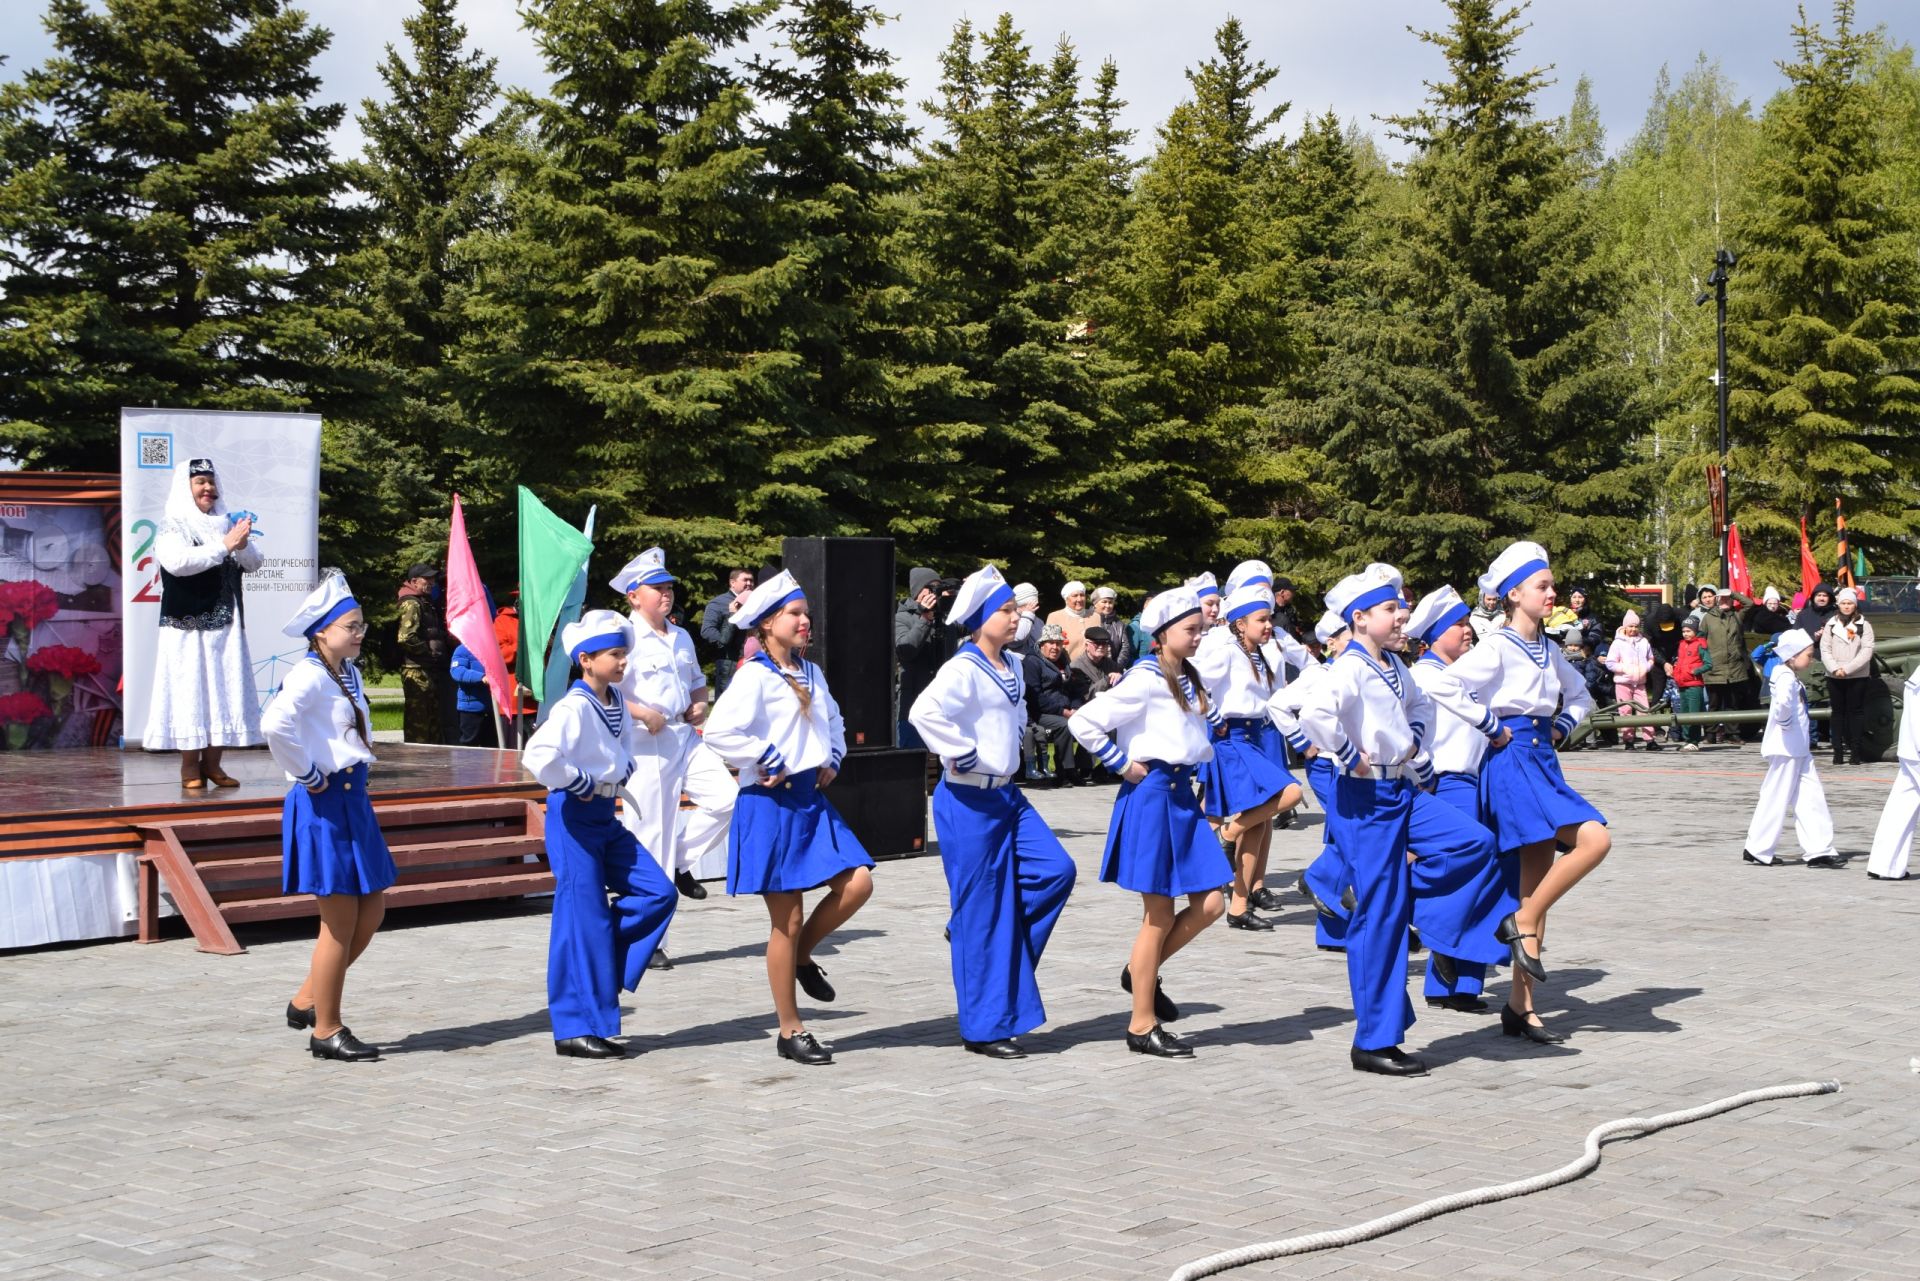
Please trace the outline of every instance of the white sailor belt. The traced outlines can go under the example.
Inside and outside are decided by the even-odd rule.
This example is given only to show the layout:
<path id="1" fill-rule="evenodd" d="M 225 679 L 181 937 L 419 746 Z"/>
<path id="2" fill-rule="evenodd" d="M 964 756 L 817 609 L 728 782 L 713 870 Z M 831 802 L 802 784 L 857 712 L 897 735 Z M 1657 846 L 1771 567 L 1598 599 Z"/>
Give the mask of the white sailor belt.
<path id="1" fill-rule="evenodd" d="M 975 772 L 961 772 L 948 770 L 946 777 L 949 782 L 965 786 L 994 790 L 1012 783 L 1013 775 L 999 776 Z"/>

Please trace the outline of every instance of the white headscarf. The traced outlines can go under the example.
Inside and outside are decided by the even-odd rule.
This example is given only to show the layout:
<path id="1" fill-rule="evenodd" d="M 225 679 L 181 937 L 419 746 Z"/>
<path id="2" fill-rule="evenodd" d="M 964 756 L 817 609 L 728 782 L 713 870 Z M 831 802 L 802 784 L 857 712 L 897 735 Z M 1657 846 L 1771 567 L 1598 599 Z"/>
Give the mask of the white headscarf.
<path id="1" fill-rule="evenodd" d="M 191 482 L 191 459 L 176 465 L 164 512 L 166 519 L 201 544 L 219 542 L 225 538 L 229 529 L 223 487 L 215 469 L 216 498 L 211 513 L 203 513 L 193 500 Z"/>

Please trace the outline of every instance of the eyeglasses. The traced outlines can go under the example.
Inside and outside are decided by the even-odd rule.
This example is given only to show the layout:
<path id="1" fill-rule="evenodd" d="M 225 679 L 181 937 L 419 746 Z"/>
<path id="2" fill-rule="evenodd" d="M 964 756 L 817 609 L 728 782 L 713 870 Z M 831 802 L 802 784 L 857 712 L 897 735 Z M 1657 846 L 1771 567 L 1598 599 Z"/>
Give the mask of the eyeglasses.
<path id="1" fill-rule="evenodd" d="M 362 637 L 369 631 L 369 625 L 364 622 L 340 622 L 333 625 L 343 628 L 350 637 Z"/>

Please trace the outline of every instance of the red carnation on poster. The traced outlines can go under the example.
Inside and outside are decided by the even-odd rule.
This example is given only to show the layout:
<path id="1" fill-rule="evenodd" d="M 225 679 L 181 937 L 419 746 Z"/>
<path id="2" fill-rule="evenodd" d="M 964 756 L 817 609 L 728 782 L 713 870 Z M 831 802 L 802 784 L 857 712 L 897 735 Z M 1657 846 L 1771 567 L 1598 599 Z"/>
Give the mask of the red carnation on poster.
<path id="1" fill-rule="evenodd" d="M 0 724 L 15 725 L 27 725 L 52 713 L 50 707 L 38 694 L 27 691 L 0 696 Z"/>
<path id="2" fill-rule="evenodd" d="M 61 678 L 69 682 L 100 673 L 102 668 L 97 658 L 78 648 L 61 645 L 48 645 L 36 650 L 26 661 L 27 670 L 34 673 Z"/>
<path id="3" fill-rule="evenodd" d="M 53 591 L 42 584 L 30 581 L 11 581 L 0 583 L 0 627 L 29 631 L 50 619 L 58 612 L 58 599 Z"/>

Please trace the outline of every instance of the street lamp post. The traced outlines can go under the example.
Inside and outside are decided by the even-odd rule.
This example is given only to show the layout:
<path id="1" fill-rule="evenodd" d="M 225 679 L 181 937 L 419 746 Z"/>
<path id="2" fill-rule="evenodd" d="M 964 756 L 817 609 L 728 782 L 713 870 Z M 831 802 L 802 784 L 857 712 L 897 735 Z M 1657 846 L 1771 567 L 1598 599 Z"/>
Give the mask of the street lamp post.
<path id="1" fill-rule="evenodd" d="M 1712 292 L 1699 295 L 1695 305 L 1704 304 L 1711 295 L 1716 304 L 1717 356 L 1715 378 L 1717 397 L 1717 470 L 1721 501 L 1717 533 L 1721 586 L 1728 586 L 1731 577 L 1728 555 L 1728 529 L 1731 517 L 1727 470 L 1729 446 L 1728 434 L 1729 396 L 1726 325 L 1728 276 L 1737 259 L 1723 246 L 1716 251 L 1713 268 L 1707 280 Z"/>

